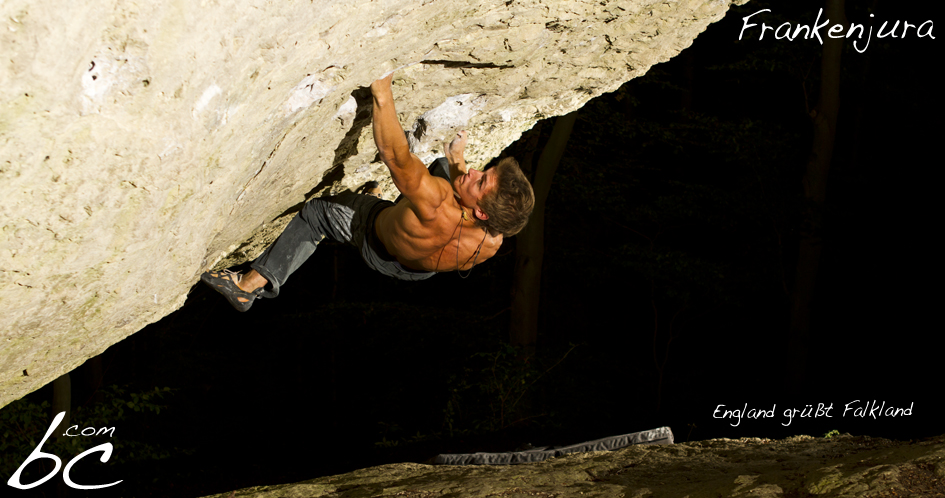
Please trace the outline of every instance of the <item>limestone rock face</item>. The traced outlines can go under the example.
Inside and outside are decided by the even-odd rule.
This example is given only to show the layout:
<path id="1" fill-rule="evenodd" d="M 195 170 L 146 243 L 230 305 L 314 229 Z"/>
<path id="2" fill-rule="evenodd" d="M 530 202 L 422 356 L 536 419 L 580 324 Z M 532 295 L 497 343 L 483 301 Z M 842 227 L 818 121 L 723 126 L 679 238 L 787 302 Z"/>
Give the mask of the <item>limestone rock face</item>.
<path id="1" fill-rule="evenodd" d="M 254 487 L 206 498 L 282 498 L 439 497 L 537 496 L 561 498 L 594 496 L 611 498 L 652 497 L 752 497 L 773 498 L 807 496 L 847 498 L 908 496 L 931 497 L 945 495 L 945 436 L 914 442 L 900 442 L 877 438 L 842 436 L 829 439 L 797 436 L 782 440 L 752 438 L 712 440 L 664 446 L 632 446 L 618 451 L 577 454 L 533 464 L 506 466 L 433 466 L 408 463 L 385 465 L 293 484 Z"/>
<path id="2" fill-rule="evenodd" d="M 312 196 L 358 186 L 368 179 L 380 179 L 389 198 L 395 193 L 384 166 L 378 162 L 371 134 L 368 84 L 395 69 L 395 102 L 415 153 L 428 162 L 440 152 L 442 141 L 461 129 L 469 130 L 468 158 L 472 166 L 488 161 L 541 118 L 567 113 L 677 54 L 731 6 L 748 0 L 475 0 L 330 0 L 282 2 L 255 0 L 54 1 L 50 0 L 5 0 L 0 3 L 0 297 L 0 407 L 36 389 L 127 336 L 180 307 L 202 270 L 251 258 L 279 232 L 294 208 Z"/>

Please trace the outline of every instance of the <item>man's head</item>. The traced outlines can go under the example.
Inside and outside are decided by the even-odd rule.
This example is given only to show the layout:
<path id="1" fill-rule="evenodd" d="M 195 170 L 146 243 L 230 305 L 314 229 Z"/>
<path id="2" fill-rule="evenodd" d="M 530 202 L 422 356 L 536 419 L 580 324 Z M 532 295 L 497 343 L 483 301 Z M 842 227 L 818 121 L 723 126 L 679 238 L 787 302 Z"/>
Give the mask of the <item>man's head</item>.
<path id="1" fill-rule="evenodd" d="M 457 191 L 463 203 L 472 209 L 478 225 L 489 230 L 492 235 L 501 234 L 506 237 L 514 235 L 524 228 L 534 207 L 534 195 L 532 187 L 514 158 L 509 157 L 501 160 L 493 167 L 483 172 L 472 170 L 458 181 Z"/>

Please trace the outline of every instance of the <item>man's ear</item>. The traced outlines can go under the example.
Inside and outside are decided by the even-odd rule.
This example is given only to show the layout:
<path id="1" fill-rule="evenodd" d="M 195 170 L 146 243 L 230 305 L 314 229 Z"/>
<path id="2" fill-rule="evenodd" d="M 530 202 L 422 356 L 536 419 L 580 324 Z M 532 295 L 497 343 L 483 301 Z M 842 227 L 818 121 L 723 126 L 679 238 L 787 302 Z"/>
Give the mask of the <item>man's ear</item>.
<path id="1" fill-rule="evenodd" d="M 480 209 L 480 208 L 476 207 L 473 211 L 475 217 L 483 221 L 488 219 L 489 217 L 485 212 Z"/>

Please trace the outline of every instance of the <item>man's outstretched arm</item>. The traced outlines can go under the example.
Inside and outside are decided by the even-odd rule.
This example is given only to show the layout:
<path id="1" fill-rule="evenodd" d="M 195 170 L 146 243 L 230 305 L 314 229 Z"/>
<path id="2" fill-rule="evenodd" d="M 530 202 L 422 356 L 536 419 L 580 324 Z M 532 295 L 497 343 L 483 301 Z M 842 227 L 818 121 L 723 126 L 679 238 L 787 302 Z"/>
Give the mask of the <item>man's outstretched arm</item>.
<path id="1" fill-rule="evenodd" d="M 373 130 L 375 142 L 382 160 L 389 168 L 396 187 L 421 210 L 427 207 L 437 207 L 443 199 L 438 199 L 433 179 L 418 157 L 410 152 L 407 140 L 396 113 L 391 86 L 392 74 L 374 82 L 371 86 L 373 101 Z M 421 215 L 428 215 L 432 217 L 432 213 L 417 213 Z"/>

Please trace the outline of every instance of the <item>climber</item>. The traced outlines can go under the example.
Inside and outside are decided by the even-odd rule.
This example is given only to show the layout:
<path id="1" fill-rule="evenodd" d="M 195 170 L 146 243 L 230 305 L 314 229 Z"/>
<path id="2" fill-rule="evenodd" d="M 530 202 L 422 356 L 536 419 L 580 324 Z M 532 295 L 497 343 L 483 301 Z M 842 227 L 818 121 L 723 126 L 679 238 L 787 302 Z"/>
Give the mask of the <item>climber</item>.
<path id="1" fill-rule="evenodd" d="M 506 158 L 485 172 L 467 168 L 463 155 L 467 140 L 466 131 L 458 133 L 444 151 L 444 155 L 431 166 L 432 174 L 411 151 L 393 105 L 392 74 L 372 83 L 374 139 L 381 157 L 402 197 L 398 203 L 380 199 L 378 189 L 372 194 L 347 193 L 308 201 L 277 240 L 251 264 L 251 270 L 243 275 L 228 270 L 203 272 L 201 280 L 222 294 L 238 311 L 247 311 L 256 297 L 276 297 L 289 276 L 312 254 L 320 241 L 325 238 L 354 245 L 368 266 L 383 274 L 404 280 L 423 280 L 438 272 L 470 269 L 494 255 L 505 237 L 514 235 L 524 227 L 534 206 L 534 196 L 531 186 L 513 158 Z"/>

